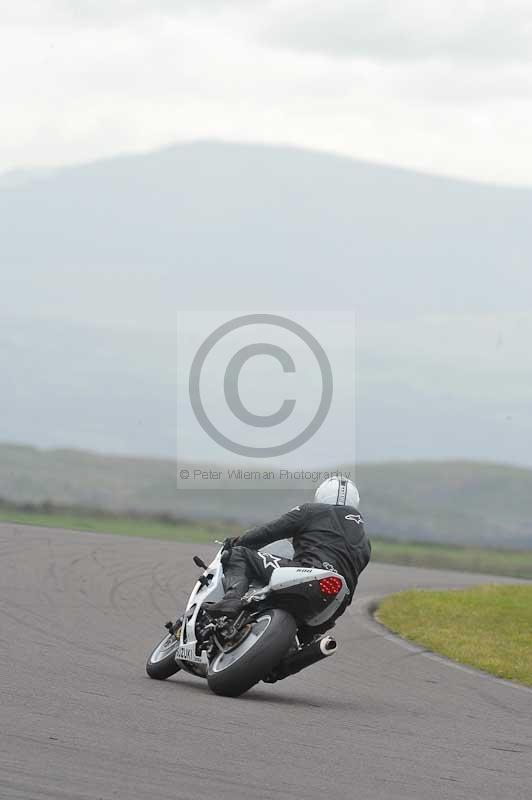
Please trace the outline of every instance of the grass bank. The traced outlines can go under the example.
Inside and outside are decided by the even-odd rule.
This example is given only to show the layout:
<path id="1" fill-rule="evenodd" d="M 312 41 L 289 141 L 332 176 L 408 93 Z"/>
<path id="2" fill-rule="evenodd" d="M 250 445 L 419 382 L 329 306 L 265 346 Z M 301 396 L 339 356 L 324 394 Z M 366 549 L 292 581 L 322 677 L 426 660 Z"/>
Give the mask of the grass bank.
<path id="1" fill-rule="evenodd" d="M 193 521 L 172 519 L 163 515 L 144 517 L 140 515 L 122 516 L 88 509 L 70 508 L 44 504 L 39 506 L 0 505 L 0 521 L 8 521 L 31 525 L 72 529 L 180 541 L 211 542 L 229 535 L 238 535 L 241 529 L 233 523 L 197 523 Z M 400 542 L 371 536 L 372 546 L 372 561 L 432 568 L 457 570 L 532 579 L 532 551 L 516 551 L 469 547 L 460 547 L 419 542 Z"/>
<path id="2" fill-rule="evenodd" d="M 223 526 L 217 523 L 209 524 L 198 524 L 192 521 L 150 518 L 139 516 L 127 517 L 77 509 L 54 509 L 49 511 L 41 509 L 15 509 L 7 507 L 0 507 L 0 521 L 31 525 L 75 530 L 107 533 L 167 540 L 184 541 L 212 542 L 216 539 L 222 539 L 233 532 L 231 526 Z"/>
<path id="3" fill-rule="evenodd" d="M 532 579 L 532 551 L 503 550 L 475 547 L 460 547 L 449 545 L 420 542 L 403 542 L 386 540 L 372 537 L 372 559 L 376 561 L 411 566 L 454 570 Z"/>
<path id="4" fill-rule="evenodd" d="M 464 590 L 440 591 L 410 590 L 386 598 L 378 609 L 377 619 L 392 631 L 420 645 L 457 661 L 486 671 L 500 677 L 532 685 L 532 586 L 525 585 L 503 586 L 487 585 Z"/>

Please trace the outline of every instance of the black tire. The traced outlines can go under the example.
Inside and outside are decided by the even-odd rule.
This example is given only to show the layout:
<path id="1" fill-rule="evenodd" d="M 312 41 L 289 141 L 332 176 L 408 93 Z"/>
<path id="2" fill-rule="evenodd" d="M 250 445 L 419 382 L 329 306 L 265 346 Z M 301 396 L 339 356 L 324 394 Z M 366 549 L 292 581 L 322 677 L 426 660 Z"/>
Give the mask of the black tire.
<path id="1" fill-rule="evenodd" d="M 243 694 L 270 673 L 292 646 L 297 629 L 296 621 L 288 612 L 278 609 L 269 609 L 259 614 L 253 623 L 251 632 L 243 641 L 232 650 L 226 653 L 218 653 L 209 664 L 207 677 L 209 688 L 218 695 L 236 697 Z"/>
<path id="2" fill-rule="evenodd" d="M 146 664 L 146 672 L 152 678 L 158 680 L 164 680 L 178 672 L 182 668 L 175 662 L 175 653 L 179 644 L 179 639 L 174 635 L 169 633 L 162 639 L 150 654 Z"/>

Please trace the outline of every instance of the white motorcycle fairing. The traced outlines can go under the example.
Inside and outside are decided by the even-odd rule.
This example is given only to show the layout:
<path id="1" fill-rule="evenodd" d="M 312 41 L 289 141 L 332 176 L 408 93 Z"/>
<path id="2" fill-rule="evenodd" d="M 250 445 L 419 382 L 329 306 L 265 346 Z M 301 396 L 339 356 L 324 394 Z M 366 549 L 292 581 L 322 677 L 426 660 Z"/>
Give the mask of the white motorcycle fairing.
<path id="1" fill-rule="evenodd" d="M 208 663 L 206 651 L 202 651 L 199 657 L 197 653 L 196 623 L 203 604 L 207 602 L 215 603 L 222 599 L 225 593 L 223 582 L 223 568 L 221 562 L 222 549 L 220 549 L 213 560 L 196 583 L 189 597 L 182 623 L 179 645 L 176 654 L 176 662 L 180 663 L 186 670 L 189 664 L 195 664 L 194 672 L 198 674 L 206 674 Z"/>

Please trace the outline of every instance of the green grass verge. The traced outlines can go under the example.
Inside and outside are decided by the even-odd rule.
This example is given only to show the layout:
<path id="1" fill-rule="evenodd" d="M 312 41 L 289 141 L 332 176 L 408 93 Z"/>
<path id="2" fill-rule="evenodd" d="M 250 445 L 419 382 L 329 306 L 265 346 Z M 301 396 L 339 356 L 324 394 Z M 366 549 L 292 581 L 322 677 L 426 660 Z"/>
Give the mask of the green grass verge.
<path id="1" fill-rule="evenodd" d="M 240 529 L 232 523 L 199 523 L 135 516 L 129 517 L 88 510 L 51 508 L 53 509 L 4 507 L 0 506 L 0 520 L 32 525 L 111 533 L 179 541 L 211 542 L 229 535 L 238 535 Z M 457 570 L 532 579 L 532 551 L 507 551 L 468 547 L 460 547 L 418 542 L 399 542 L 372 537 L 372 561 L 423 567 Z"/>
<path id="2" fill-rule="evenodd" d="M 377 619 L 392 631 L 422 646 L 462 663 L 479 668 L 500 677 L 532 685 L 532 586 L 524 585 L 503 586 L 487 585 L 463 590 L 437 591 L 413 590 L 393 595 L 384 600 L 377 612 Z"/>
<path id="3" fill-rule="evenodd" d="M 471 547 L 461 547 L 418 542 L 400 542 L 372 538 L 372 559 L 376 561 L 413 566 L 457 570 L 532 579 L 532 551 L 516 551 Z"/>
<path id="4" fill-rule="evenodd" d="M 216 539 L 222 539 L 231 534 L 230 527 L 202 525 L 192 523 L 175 522 L 138 518 L 126 518 L 110 515 L 73 512 L 60 512 L 48 513 L 29 511 L 15 511 L 7 509 L 0 509 L 0 521 L 39 526 L 124 535 L 179 541 L 187 541 L 212 542 Z"/>

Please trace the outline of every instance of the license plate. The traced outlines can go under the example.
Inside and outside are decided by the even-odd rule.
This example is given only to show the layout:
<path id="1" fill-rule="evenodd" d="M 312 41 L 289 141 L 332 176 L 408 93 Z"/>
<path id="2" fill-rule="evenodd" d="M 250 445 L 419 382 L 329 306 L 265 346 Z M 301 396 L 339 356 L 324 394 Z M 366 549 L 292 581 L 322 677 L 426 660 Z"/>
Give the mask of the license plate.
<path id="1" fill-rule="evenodd" d="M 197 656 L 195 652 L 195 645 L 180 645 L 176 651 L 176 658 L 197 663 L 204 663 L 206 659 L 201 656 Z"/>

